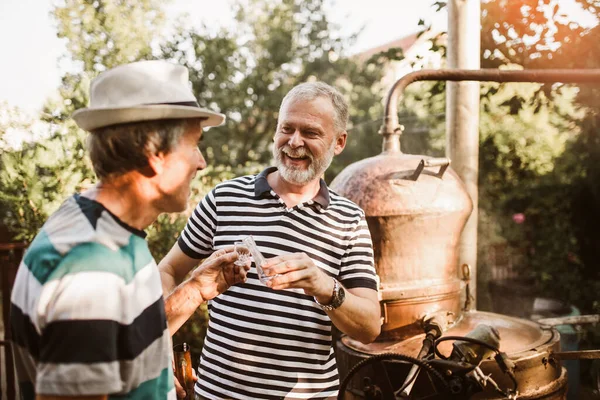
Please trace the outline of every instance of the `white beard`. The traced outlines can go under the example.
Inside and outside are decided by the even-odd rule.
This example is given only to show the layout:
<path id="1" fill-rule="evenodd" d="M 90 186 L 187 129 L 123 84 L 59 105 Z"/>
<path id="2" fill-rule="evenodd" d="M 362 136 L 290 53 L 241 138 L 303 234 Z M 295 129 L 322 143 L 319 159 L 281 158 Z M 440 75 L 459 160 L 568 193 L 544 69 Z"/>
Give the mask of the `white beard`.
<path id="1" fill-rule="evenodd" d="M 321 159 L 315 159 L 313 155 L 304 147 L 293 149 L 287 144 L 278 149 L 273 146 L 274 163 L 283 179 L 290 183 L 298 185 L 303 185 L 308 183 L 319 177 L 324 173 L 331 163 L 334 156 L 335 144 L 335 140 L 331 146 Z M 307 156 L 310 162 L 307 168 L 291 166 L 285 165 L 283 161 L 284 154 L 294 158 Z"/>

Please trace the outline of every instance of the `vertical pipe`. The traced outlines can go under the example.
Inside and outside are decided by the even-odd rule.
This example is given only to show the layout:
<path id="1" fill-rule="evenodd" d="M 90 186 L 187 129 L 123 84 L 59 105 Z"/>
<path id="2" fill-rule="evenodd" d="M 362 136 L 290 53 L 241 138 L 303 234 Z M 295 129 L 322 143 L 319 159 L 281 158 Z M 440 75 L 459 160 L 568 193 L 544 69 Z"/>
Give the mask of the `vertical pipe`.
<path id="1" fill-rule="evenodd" d="M 452 166 L 464 183 L 473 203 L 473 212 L 469 218 L 461 236 L 459 248 L 459 265 L 466 264 L 471 265 L 471 282 L 472 292 L 475 298 L 472 307 L 476 308 L 477 268 L 478 181 L 479 135 L 478 131 L 479 119 L 479 82 L 448 82 L 446 93 L 446 133 L 447 139 L 446 154 L 452 161 Z M 480 69 L 480 0 L 448 0 L 448 38 L 447 55 L 448 69 Z"/>

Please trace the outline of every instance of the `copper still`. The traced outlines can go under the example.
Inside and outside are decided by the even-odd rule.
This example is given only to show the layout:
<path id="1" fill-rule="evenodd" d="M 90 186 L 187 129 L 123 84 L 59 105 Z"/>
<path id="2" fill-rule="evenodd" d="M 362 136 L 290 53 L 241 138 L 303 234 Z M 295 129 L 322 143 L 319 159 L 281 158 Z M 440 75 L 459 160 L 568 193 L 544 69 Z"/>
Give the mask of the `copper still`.
<path id="1" fill-rule="evenodd" d="M 403 154 L 400 150 L 399 138 L 401 131 L 397 116 L 397 100 L 407 85 L 418 80 L 450 80 L 568 82 L 600 82 L 600 71 L 557 71 L 442 70 L 411 73 L 397 82 L 387 96 L 384 124 L 379 133 L 383 135 L 383 151 L 380 155 L 356 162 L 342 171 L 331 184 L 333 190 L 355 202 L 364 210 L 373 241 L 376 269 L 380 279 L 380 302 L 382 314 L 382 333 L 375 343 L 364 345 L 344 335 L 337 343 L 336 350 L 340 378 L 349 377 L 342 385 L 340 398 L 451 398 L 444 395 L 427 397 L 436 386 L 455 383 L 453 398 L 474 398 L 565 399 L 567 377 L 558 357 L 552 356 L 559 353 L 559 334 L 555 329 L 526 320 L 490 313 L 469 310 L 470 295 L 468 291 L 469 265 L 459 267 L 458 252 L 459 237 L 474 206 L 463 184 L 451 167 L 449 159 Z M 456 341 L 442 341 L 444 337 L 462 337 L 471 335 L 470 342 Z M 467 372 L 466 360 L 479 366 Z M 495 359 L 484 352 L 486 348 L 495 350 Z M 432 379 L 441 370 L 439 385 Z M 436 361 L 431 356 L 434 351 L 443 358 Z M 455 380 L 461 374 L 472 379 Z M 472 381 L 481 387 L 465 387 Z M 386 362 L 395 353 L 399 359 Z"/>
<path id="2" fill-rule="evenodd" d="M 462 183 L 454 171 L 449 166 L 449 159 L 433 159 L 428 157 L 404 154 L 398 151 L 388 150 L 377 156 L 360 161 L 349 166 L 332 182 L 332 189 L 356 202 L 364 210 L 372 237 L 376 268 L 381 279 L 380 288 L 380 301 L 383 317 L 382 338 L 400 338 L 412 333 L 423 331 L 418 322 L 425 316 L 443 310 L 451 313 L 456 317 L 460 316 L 462 283 L 457 274 L 458 257 L 457 246 L 461 232 L 472 209 L 472 203 Z M 368 197 L 360 195 L 368 192 Z"/>

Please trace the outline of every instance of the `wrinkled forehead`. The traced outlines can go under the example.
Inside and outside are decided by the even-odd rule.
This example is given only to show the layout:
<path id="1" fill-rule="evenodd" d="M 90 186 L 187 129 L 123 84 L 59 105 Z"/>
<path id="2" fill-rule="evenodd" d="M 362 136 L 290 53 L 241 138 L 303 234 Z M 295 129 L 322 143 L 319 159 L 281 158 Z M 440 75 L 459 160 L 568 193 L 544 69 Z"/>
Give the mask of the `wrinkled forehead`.
<path id="1" fill-rule="evenodd" d="M 278 117 L 278 124 L 288 123 L 293 124 L 297 124 L 311 126 L 326 126 L 334 123 L 335 115 L 335 111 L 329 99 L 321 96 L 310 100 L 302 99 L 291 99 L 284 102 L 281 106 Z"/>
<path id="2" fill-rule="evenodd" d="M 317 103 L 324 104 L 328 103 L 333 110 L 333 105 L 331 101 L 327 96 L 315 94 L 316 95 L 301 94 L 303 95 L 297 94 L 299 95 L 284 98 L 280 106 L 280 111 L 290 107 L 290 106 L 300 104 L 305 104 Z"/>

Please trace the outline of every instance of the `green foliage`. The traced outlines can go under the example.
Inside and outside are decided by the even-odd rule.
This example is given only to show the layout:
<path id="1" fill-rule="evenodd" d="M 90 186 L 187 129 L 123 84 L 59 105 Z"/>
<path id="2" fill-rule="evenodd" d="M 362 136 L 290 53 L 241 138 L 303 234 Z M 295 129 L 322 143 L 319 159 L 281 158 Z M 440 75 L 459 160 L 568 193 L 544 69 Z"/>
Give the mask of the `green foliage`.
<path id="1" fill-rule="evenodd" d="M 586 63 L 588 68 L 597 65 L 598 56 L 588 52 L 595 46 L 594 39 L 598 26 L 588 30 L 572 19 L 565 16 L 565 12 L 559 3 L 553 0 L 526 0 L 520 1 L 484 0 L 482 4 L 482 61 L 486 66 L 495 67 L 509 63 L 521 65 L 527 68 L 536 68 L 567 67 L 578 62 L 583 68 Z M 575 0 L 582 7 L 597 16 L 597 0 Z"/>
<path id="2" fill-rule="evenodd" d="M 0 220 L 14 240 L 31 240 L 51 213 L 70 195 L 91 184 L 95 179 L 89 161 L 85 155 L 85 133 L 79 129 L 70 118 L 72 111 L 87 106 L 89 83 L 99 72 L 123 63 L 152 57 L 151 45 L 156 39 L 164 18 L 161 6 L 164 0 L 145 0 L 137 2 L 135 8 L 116 0 L 102 0 L 91 2 L 75 0 L 66 0 L 54 8 L 53 14 L 56 19 L 59 37 L 65 39 L 70 58 L 80 71 L 64 74 L 59 90 L 60 100 L 49 100 L 39 118 L 46 131 L 43 139 L 26 143 L 19 149 L 7 149 L 0 156 Z M 34 123 L 22 124 L 18 114 L 4 106 L 2 112 L 5 117 L 0 125 L 0 139 L 10 130 L 32 131 Z M 0 144 L 6 145 L 2 139 Z"/>
<path id="3" fill-rule="evenodd" d="M 162 48 L 165 56 L 185 65 L 190 69 L 193 88 L 202 106 L 225 112 L 228 116 L 227 124 L 219 129 L 219 134 L 206 137 L 206 153 L 209 163 L 238 165 L 250 161 L 268 163 L 272 156 L 270 146 L 276 127 L 279 105 L 285 94 L 296 84 L 310 80 L 320 80 L 338 86 L 352 103 L 350 134 L 348 148 L 332 168 L 333 174 L 355 159 L 358 154 L 365 155 L 365 149 L 375 152 L 371 133 L 365 138 L 367 130 L 371 132 L 379 128 L 365 125 L 381 117 L 381 99 L 383 94 L 378 84 L 381 79 L 381 65 L 390 57 L 401 58 L 397 51 L 362 65 L 344 55 L 344 48 L 353 38 L 339 38 L 335 33 L 336 27 L 329 22 L 323 10 L 323 0 L 289 0 L 278 2 L 263 0 L 253 0 L 236 5 L 236 29 L 210 33 L 205 29 L 188 29 L 184 27 Z"/>
<path id="4" fill-rule="evenodd" d="M 58 37 L 66 39 L 67 49 L 71 59 L 81 63 L 81 70 L 85 72 L 99 72 L 117 65 L 152 57 L 151 45 L 164 22 L 164 15 L 162 8 L 165 0 L 137 0 L 134 7 L 126 2 L 115 0 L 98 0 L 94 1 L 68 0 L 63 0 L 62 4 L 56 7 L 53 12 L 58 24 Z"/>
<path id="5" fill-rule="evenodd" d="M 408 86 L 400 110 L 399 121 L 405 128 L 401 138 L 401 147 L 403 152 L 410 154 L 423 154 L 436 157 L 443 157 L 445 150 L 445 97 L 444 86 L 436 82 L 420 82 Z"/>
<path id="6" fill-rule="evenodd" d="M 526 254 L 526 263 L 520 266 L 522 277 L 533 277 L 537 293 L 576 305 L 584 312 L 598 311 L 600 304 L 597 299 L 600 277 L 600 234 L 591 221 L 600 214 L 600 137 L 599 133 L 600 93 L 596 85 L 567 86 L 560 84 L 482 84 L 480 128 L 479 213 L 478 263 L 480 271 L 479 278 L 488 279 L 486 247 L 501 243 L 509 244 L 509 250 Z M 530 0 L 521 1 L 487 0 L 482 1 L 481 68 L 600 68 L 600 24 L 585 28 L 565 15 L 561 3 L 553 0 Z M 429 150 L 437 150 L 444 145 L 444 128 L 430 118 L 420 117 L 431 125 Z M 432 115 L 443 110 L 443 99 L 426 95 L 414 97 Z M 598 19 L 599 3 L 595 0 L 575 0 L 580 6 Z M 435 41 L 437 51 L 445 55 L 445 35 L 439 35 Z M 525 214 L 525 223 L 518 224 L 511 218 L 515 214 Z M 439 7 L 446 7 L 446 1 L 435 3 Z M 485 288 L 485 281 L 479 281 L 479 288 Z M 436 89 L 445 87 L 441 82 Z"/>
<path id="7" fill-rule="evenodd" d="M 573 303 L 585 310 L 592 310 L 593 293 L 598 289 L 597 281 L 586 280 L 585 268 L 580 259 L 580 243 L 576 233 L 578 229 L 574 216 L 578 176 L 572 165 L 579 157 L 571 150 L 582 133 L 576 121 L 583 115 L 572 108 L 576 90 L 552 93 L 553 100 L 545 106 L 536 105 L 529 101 L 523 101 L 515 114 L 506 112 L 506 99 L 518 97 L 529 100 L 540 85 L 520 84 L 515 92 L 516 85 L 506 86 L 493 96 L 482 100 L 482 106 L 487 112 L 481 115 L 480 182 L 480 208 L 495 216 L 494 221 L 501 228 L 502 236 L 513 247 L 527 250 L 527 264 L 522 266 L 521 276 L 533 276 L 540 294 Z M 522 224 L 516 224 L 510 216 L 518 213 L 524 214 L 527 220 Z M 561 101 L 569 112 L 557 112 L 561 107 Z"/>
<path id="8" fill-rule="evenodd" d="M 0 156 L 0 214 L 1 222 L 12 235 L 14 240 L 30 241 L 41 227 L 49 215 L 57 209 L 67 196 L 76 192 L 87 185 L 93 177 L 93 173 L 85 156 L 83 133 L 70 122 L 59 128 L 48 138 L 35 143 L 25 143 L 22 148 L 5 151 Z"/>
<path id="9" fill-rule="evenodd" d="M 481 166 L 486 175 L 482 177 L 482 191 L 489 190 L 493 191 L 499 200 L 503 199 L 502 194 L 512 196 L 526 182 L 530 182 L 538 177 L 545 176 L 554 170 L 556 159 L 565 152 L 568 141 L 576 137 L 579 130 L 573 120 L 579 113 L 573 109 L 572 102 L 575 96 L 575 90 L 562 90 L 563 94 L 555 94 L 552 106 L 535 107 L 525 102 L 518 108 L 517 113 L 507 113 L 507 108 L 513 107 L 507 101 L 514 98 L 530 99 L 539 88 L 540 84 L 518 84 L 506 85 L 492 84 L 483 86 L 483 91 L 494 89 L 497 93 L 492 97 L 482 99 L 481 106 L 484 111 L 480 117 Z M 563 102 L 564 111 L 557 113 L 561 108 Z M 567 112 L 570 116 L 566 117 Z"/>
<path id="10" fill-rule="evenodd" d="M 529 246 L 528 272 L 535 277 L 538 289 L 546 295 L 576 304 L 585 312 L 597 311 L 599 306 L 597 298 L 600 281 L 598 262 L 600 255 L 600 233 L 589 221 L 600 214 L 600 171 L 600 141 L 597 124 L 600 107 L 600 92 L 592 85 L 581 85 L 575 89 L 563 90 L 560 85 L 541 85 L 535 92 L 524 95 L 517 93 L 503 99 L 511 114 L 490 122 L 499 128 L 493 137 L 486 138 L 482 144 L 482 197 L 489 201 L 480 205 L 503 216 L 503 233 L 508 239 Z M 496 67 L 508 64 L 517 64 L 527 68 L 600 68 L 600 25 L 585 28 L 564 15 L 559 3 L 548 0 L 530 0 L 522 2 L 487 0 L 482 3 L 482 67 Z M 577 0 L 580 6 L 598 17 L 598 2 L 593 0 Z M 517 212 L 524 213 L 528 219 L 522 226 L 511 225 L 509 216 Z M 518 116 L 519 124 L 509 127 L 506 122 L 514 120 Z M 511 136 L 507 129 L 519 132 Z"/>
<path id="11" fill-rule="evenodd" d="M 45 105 L 43 119 L 59 123 L 67 121 L 75 110 L 87 106 L 89 82 L 102 71 L 125 63 L 153 58 L 152 46 L 161 40 L 160 34 L 165 22 L 163 6 L 168 0 L 137 0 L 134 8 L 127 2 L 116 0 L 83 1 L 79 0 L 63 0 L 52 12 L 57 24 L 58 37 L 64 39 L 69 53 L 65 56 L 75 67 L 63 76 L 59 91 L 62 102 L 58 103 L 49 102 Z"/>

